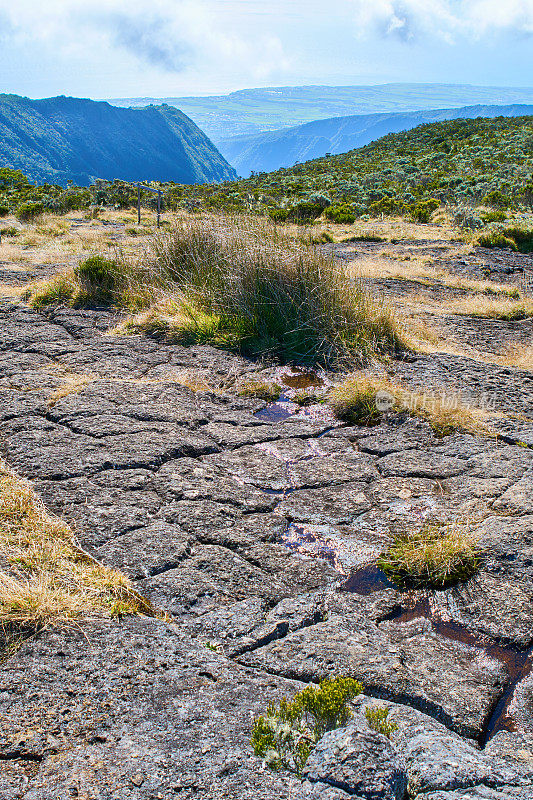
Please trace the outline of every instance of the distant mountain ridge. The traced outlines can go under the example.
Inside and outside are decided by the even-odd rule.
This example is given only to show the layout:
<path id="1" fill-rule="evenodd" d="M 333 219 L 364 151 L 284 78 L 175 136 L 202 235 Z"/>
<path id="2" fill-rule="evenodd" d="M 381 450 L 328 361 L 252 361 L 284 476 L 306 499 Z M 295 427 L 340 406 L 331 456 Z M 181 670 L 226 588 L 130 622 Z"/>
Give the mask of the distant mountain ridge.
<path id="1" fill-rule="evenodd" d="M 484 106 L 480 105 L 453 109 L 426 110 L 407 113 L 360 115 L 319 120 L 291 128 L 249 136 L 232 137 L 219 142 L 219 149 L 241 176 L 247 177 L 253 172 L 268 172 L 330 154 L 334 155 L 347 152 L 376 140 L 387 134 L 406 131 L 423 124 L 457 119 L 533 116 L 533 105 Z"/>
<path id="2" fill-rule="evenodd" d="M 174 181 L 187 184 L 233 180 L 237 175 L 211 141 L 184 113 L 170 106 L 150 106 L 146 108 L 119 108 L 106 102 L 68 97 L 59 97 L 37 100 L 12 95 L 0 94 L 0 165 L 20 169 L 32 180 L 66 185 L 69 179 L 78 185 L 89 185 L 97 178 L 109 179 Z"/>
<path id="3" fill-rule="evenodd" d="M 490 105 L 533 104 L 533 87 L 493 87 L 447 84 L 420 84 L 398 83 L 366 86 L 314 86 L 257 88 L 237 91 L 226 95 L 203 97 L 183 97 L 115 99 L 108 101 L 117 106 L 145 106 L 151 103 L 165 103 L 179 108 L 186 114 L 218 145 L 219 141 L 232 136 L 257 133 L 291 127 L 321 119 L 365 114 L 410 112 L 420 110 L 456 108 L 474 105 Z"/>

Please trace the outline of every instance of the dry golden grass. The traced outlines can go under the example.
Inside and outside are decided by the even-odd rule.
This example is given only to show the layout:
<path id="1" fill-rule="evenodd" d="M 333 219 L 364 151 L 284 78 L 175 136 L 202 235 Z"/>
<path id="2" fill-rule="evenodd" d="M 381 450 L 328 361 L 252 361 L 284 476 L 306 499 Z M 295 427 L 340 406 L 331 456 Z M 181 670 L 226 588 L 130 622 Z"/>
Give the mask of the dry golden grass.
<path id="1" fill-rule="evenodd" d="M 509 298 L 497 298 L 477 295 L 475 296 L 453 301 L 445 303 L 445 308 L 448 312 L 463 315 L 505 320 L 519 320 L 533 316 L 533 300 L 525 298 L 516 300 Z"/>
<path id="2" fill-rule="evenodd" d="M 389 379 L 370 376 L 360 373 L 356 373 L 330 391 L 328 399 L 338 417 L 352 424 L 367 425 L 377 425 L 387 411 L 404 412 L 427 421 L 437 436 L 444 436 L 456 430 L 460 430 L 479 435 L 491 436 L 495 435 L 487 423 L 488 412 L 483 409 L 465 404 L 459 396 L 449 393 L 423 392 L 411 389 Z"/>
<path id="3" fill-rule="evenodd" d="M 0 565 L 0 625 L 5 629 L 20 627 L 33 629 L 68 624 L 91 615 L 114 615 L 140 613 L 153 614 L 150 605 L 134 589 L 126 577 L 102 565 L 76 546 L 72 532 L 68 526 L 48 513 L 27 482 L 18 478 L 0 459 Z"/>
<path id="4" fill-rule="evenodd" d="M 23 287 L 17 286 L 10 284 L 4 283 L 0 283 L 0 297 L 18 298 L 22 295 L 23 291 Z"/>
<path id="5" fill-rule="evenodd" d="M 94 380 L 95 376 L 91 374 L 72 374 L 67 376 L 64 384 L 53 391 L 48 399 L 47 404 L 50 409 L 61 399 L 70 395 L 81 391 L 86 386 Z"/>
<path id="6" fill-rule="evenodd" d="M 478 537 L 467 520 L 456 520 L 446 524 L 428 522 L 418 530 L 401 532 L 396 535 L 387 551 L 379 557 L 377 564 L 395 584 L 405 588 L 428 588 L 441 589 L 457 583 L 466 581 L 475 574 L 481 565 L 481 554 L 478 544 Z"/>
<path id="7" fill-rule="evenodd" d="M 490 298 L 501 296 L 500 299 L 512 298 L 517 300 L 521 297 L 518 287 L 486 280 L 477 280 L 464 278 L 450 273 L 442 269 L 436 269 L 431 266 L 431 259 L 427 257 L 411 256 L 400 259 L 384 253 L 376 253 L 375 255 L 359 258 L 350 265 L 349 272 L 354 275 L 358 274 L 367 279 L 389 279 L 414 282 L 429 287 L 443 287 L 465 291 L 477 295 L 486 295 Z M 460 253 L 455 247 L 452 254 L 457 255 L 462 254 L 463 248 Z"/>

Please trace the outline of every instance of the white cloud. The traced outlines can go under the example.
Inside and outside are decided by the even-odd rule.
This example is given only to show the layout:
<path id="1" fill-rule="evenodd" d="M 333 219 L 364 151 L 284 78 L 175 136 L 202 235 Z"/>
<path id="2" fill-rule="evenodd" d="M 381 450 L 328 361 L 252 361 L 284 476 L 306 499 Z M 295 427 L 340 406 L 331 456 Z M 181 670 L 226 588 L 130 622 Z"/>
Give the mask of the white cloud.
<path id="1" fill-rule="evenodd" d="M 37 0 L 0 0 L 0 14 L 11 24 L 11 38 L 22 44 L 37 44 L 64 56 L 101 59 L 104 52 L 108 51 L 111 60 L 115 59 L 117 47 L 135 61 L 146 64 L 160 72 L 179 73 L 200 64 L 211 67 L 215 72 L 221 69 L 239 71 L 250 77 L 262 78 L 288 70 L 290 62 L 278 37 L 267 31 L 253 31 L 251 35 L 236 34 L 232 24 L 232 15 L 224 14 L 223 4 L 214 0 L 104 0 L 94 7 L 90 7 L 85 0 L 47 0 L 36 10 Z"/>
<path id="2" fill-rule="evenodd" d="M 362 32 L 371 30 L 376 31 L 382 35 L 395 37 L 408 41 L 425 34 L 436 35 L 450 42 L 460 37 L 475 39 L 497 33 L 508 33 L 522 36 L 533 34 L 533 0 L 374 0 L 370 3 L 366 0 L 352 0 L 357 25 Z"/>

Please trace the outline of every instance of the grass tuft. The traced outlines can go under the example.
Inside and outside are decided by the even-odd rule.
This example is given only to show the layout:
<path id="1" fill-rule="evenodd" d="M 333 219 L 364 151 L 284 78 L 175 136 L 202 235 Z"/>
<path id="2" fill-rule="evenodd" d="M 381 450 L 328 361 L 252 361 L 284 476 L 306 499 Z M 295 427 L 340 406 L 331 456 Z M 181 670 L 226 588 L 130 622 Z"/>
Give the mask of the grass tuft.
<path id="1" fill-rule="evenodd" d="M 389 548 L 378 558 L 377 565 L 394 583 L 403 588 L 425 588 L 442 589 L 461 582 L 465 582 L 477 572 L 481 564 L 481 555 L 477 545 L 477 540 L 467 524 L 458 522 L 445 524 L 438 522 L 428 522 L 419 530 L 401 532 L 397 534 Z"/>
<path id="2" fill-rule="evenodd" d="M 405 347 L 398 325 L 390 310 L 369 296 L 359 278 L 347 276 L 344 267 L 309 244 L 299 241 L 265 219 L 241 217 L 232 218 L 204 217 L 178 219 L 172 230 L 154 235 L 150 246 L 138 260 L 124 256 L 106 262 L 108 267 L 97 282 L 109 304 L 138 313 L 122 328 L 126 332 L 142 332 L 183 343 L 209 343 L 251 355 L 261 354 L 299 363 L 333 366 L 348 362 L 363 362 L 374 354 L 397 352 Z M 91 293 L 87 291 L 86 279 L 79 268 L 29 292 L 30 303 L 40 306 L 62 300 L 70 293 L 69 303 L 80 304 L 94 299 L 94 282 L 91 278 Z"/>
<path id="3" fill-rule="evenodd" d="M 118 614 L 152 613 L 150 605 L 134 589 L 126 577 L 102 565 L 76 546 L 72 532 L 61 520 L 50 515 L 33 492 L 28 482 L 20 479 L 0 460 L 0 559 L 3 569 L 0 573 L 0 626 L 8 630 L 19 627 L 37 629 L 70 623 L 92 614 L 111 616 Z"/>
<path id="4" fill-rule="evenodd" d="M 384 414 L 390 412 L 410 414 L 426 421 L 438 437 L 449 435 L 458 429 L 478 435 L 494 435 L 485 421 L 487 415 L 484 410 L 465 405 L 458 396 L 416 391 L 389 380 L 371 377 L 356 373 L 330 392 L 328 399 L 337 417 L 350 424 L 365 426 L 374 426 L 382 421 Z"/>

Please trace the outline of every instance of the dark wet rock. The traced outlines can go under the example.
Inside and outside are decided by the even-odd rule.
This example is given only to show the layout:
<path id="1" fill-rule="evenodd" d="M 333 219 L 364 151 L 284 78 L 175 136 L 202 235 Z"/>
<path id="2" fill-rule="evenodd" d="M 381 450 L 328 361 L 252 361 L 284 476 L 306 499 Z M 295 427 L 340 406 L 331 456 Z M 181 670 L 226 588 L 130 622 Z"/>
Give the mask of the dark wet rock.
<path id="1" fill-rule="evenodd" d="M 310 756 L 304 769 L 304 776 L 313 781 L 320 781 L 342 789 L 349 794 L 370 800 L 403 800 L 405 792 L 406 778 L 397 755 L 386 737 L 354 722 L 341 729 L 326 733 Z"/>

